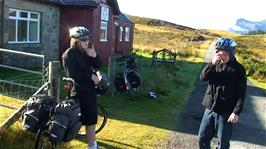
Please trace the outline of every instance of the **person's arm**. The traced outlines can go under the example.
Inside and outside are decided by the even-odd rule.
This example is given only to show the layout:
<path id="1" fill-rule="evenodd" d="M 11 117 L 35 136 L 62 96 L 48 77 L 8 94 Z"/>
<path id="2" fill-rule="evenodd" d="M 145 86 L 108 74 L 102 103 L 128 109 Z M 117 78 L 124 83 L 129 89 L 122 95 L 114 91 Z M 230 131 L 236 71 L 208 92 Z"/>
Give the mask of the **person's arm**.
<path id="1" fill-rule="evenodd" d="M 237 103 L 233 111 L 233 113 L 237 114 L 238 116 L 242 111 L 244 102 L 246 91 L 247 82 L 246 73 L 244 68 L 243 67 L 240 73 L 240 78 L 239 82 L 237 86 L 236 99 L 237 97 Z"/>
<path id="2" fill-rule="evenodd" d="M 102 67 L 102 63 L 100 59 L 100 56 L 98 55 L 95 57 L 90 57 L 90 64 L 95 68 L 100 69 L 98 68 Z"/>
<path id="3" fill-rule="evenodd" d="M 87 56 L 89 56 L 89 62 L 92 67 L 99 69 L 102 65 L 99 55 L 97 54 L 93 44 L 92 43 L 92 47 L 90 48 L 85 49 Z"/>
<path id="4" fill-rule="evenodd" d="M 200 79 L 203 81 L 207 81 L 210 80 L 211 77 L 214 72 L 215 74 L 215 68 L 218 63 L 220 63 L 221 59 L 220 55 L 218 54 L 220 53 L 216 53 L 213 58 L 211 62 L 212 63 L 207 64 L 202 71 L 200 75 Z"/>
<path id="5" fill-rule="evenodd" d="M 242 111 L 245 97 L 246 89 L 247 78 L 246 77 L 245 69 L 243 68 L 241 71 L 240 78 L 239 82 L 237 86 L 236 99 L 237 97 L 237 103 L 233 111 L 233 114 L 232 112 L 228 119 L 228 122 L 235 123 L 237 123 L 239 118 L 239 115 Z"/>
<path id="6" fill-rule="evenodd" d="M 76 60 L 76 55 L 73 53 L 68 53 L 68 54 L 63 56 L 63 66 L 67 77 L 73 78 L 76 81 L 84 81 L 89 79 L 90 77 L 91 79 L 92 74 L 91 72 L 81 73 L 77 72 L 77 70 L 75 68 L 77 67 Z"/>
<path id="7" fill-rule="evenodd" d="M 211 64 L 213 63 L 208 63 L 203 69 L 201 72 L 200 77 L 201 80 L 204 81 L 208 81 L 211 77 L 214 72 L 215 74 L 215 65 Z"/>

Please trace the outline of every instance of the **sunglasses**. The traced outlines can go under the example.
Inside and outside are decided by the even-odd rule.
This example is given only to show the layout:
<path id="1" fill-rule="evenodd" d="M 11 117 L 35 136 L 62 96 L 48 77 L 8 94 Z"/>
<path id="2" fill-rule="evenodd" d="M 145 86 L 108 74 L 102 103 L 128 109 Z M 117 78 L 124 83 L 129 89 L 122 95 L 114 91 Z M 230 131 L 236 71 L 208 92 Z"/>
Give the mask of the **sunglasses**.
<path id="1" fill-rule="evenodd" d="M 80 38 L 82 39 L 78 39 L 83 42 L 90 41 L 90 39 L 88 38 Z"/>

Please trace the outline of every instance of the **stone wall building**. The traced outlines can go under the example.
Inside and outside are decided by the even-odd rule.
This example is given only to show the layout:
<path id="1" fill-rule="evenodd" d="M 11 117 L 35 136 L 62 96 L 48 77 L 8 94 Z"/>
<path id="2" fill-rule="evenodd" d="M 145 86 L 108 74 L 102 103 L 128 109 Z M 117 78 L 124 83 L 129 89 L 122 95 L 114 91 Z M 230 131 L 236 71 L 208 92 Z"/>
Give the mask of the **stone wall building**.
<path id="1" fill-rule="evenodd" d="M 1 22 L 0 25 L 0 44 L 1 48 L 32 53 L 45 55 L 45 59 L 46 63 L 52 60 L 58 60 L 59 44 L 60 11 L 58 7 L 49 4 L 37 3 L 33 1 L 21 0 L 0 0 L 1 5 L 0 18 Z M 19 65 L 22 60 L 23 62 L 23 66 L 35 66 L 32 64 L 36 64 L 37 59 L 11 54 L 1 53 L 2 63 L 7 64 L 14 64 Z"/>

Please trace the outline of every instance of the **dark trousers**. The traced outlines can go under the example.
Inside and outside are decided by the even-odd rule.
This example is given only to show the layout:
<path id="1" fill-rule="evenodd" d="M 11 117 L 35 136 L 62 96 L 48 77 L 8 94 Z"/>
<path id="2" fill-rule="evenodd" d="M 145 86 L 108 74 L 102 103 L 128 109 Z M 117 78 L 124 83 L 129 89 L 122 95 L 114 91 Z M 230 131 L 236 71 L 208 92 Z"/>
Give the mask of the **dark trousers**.
<path id="1" fill-rule="evenodd" d="M 217 133 L 218 143 L 218 149 L 229 149 L 230 144 L 230 140 L 232 133 L 232 123 L 227 122 L 229 115 L 221 115 L 211 111 L 210 110 L 206 108 L 202 120 L 199 130 L 198 136 L 199 142 L 199 148 L 202 149 L 210 149 L 210 142 L 216 133 Z"/>

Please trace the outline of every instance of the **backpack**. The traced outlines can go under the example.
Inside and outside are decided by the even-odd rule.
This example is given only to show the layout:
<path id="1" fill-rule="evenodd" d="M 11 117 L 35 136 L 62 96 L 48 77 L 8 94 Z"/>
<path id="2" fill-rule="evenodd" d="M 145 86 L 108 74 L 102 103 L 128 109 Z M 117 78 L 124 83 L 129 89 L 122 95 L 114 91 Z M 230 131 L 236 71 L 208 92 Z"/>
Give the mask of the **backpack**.
<path id="1" fill-rule="evenodd" d="M 41 125 L 47 123 L 49 119 L 51 112 L 53 108 L 56 104 L 56 99 L 47 95 L 43 94 L 38 94 L 40 95 L 31 96 L 27 102 L 26 110 L 25 111 L 23 115 L 23 125 L 22 123 L 23 130 L 26 130 L 32 132 L 37 133 L 37 132 Z"/>
<path id="2" fill-rule="evenodd" d="M 79 130 L 81 126 L 81 122 L 80 119 L 81 113 L 80 106 L 77 100 L 75 99 L 67 99 L 57 104 L 57 106 L 55 108 L 53 116 L 49 125 L 49 141 L 52 142 L 59 142 L 63 141 L 66 142 L 71 140 L 75 137 Z"/>

